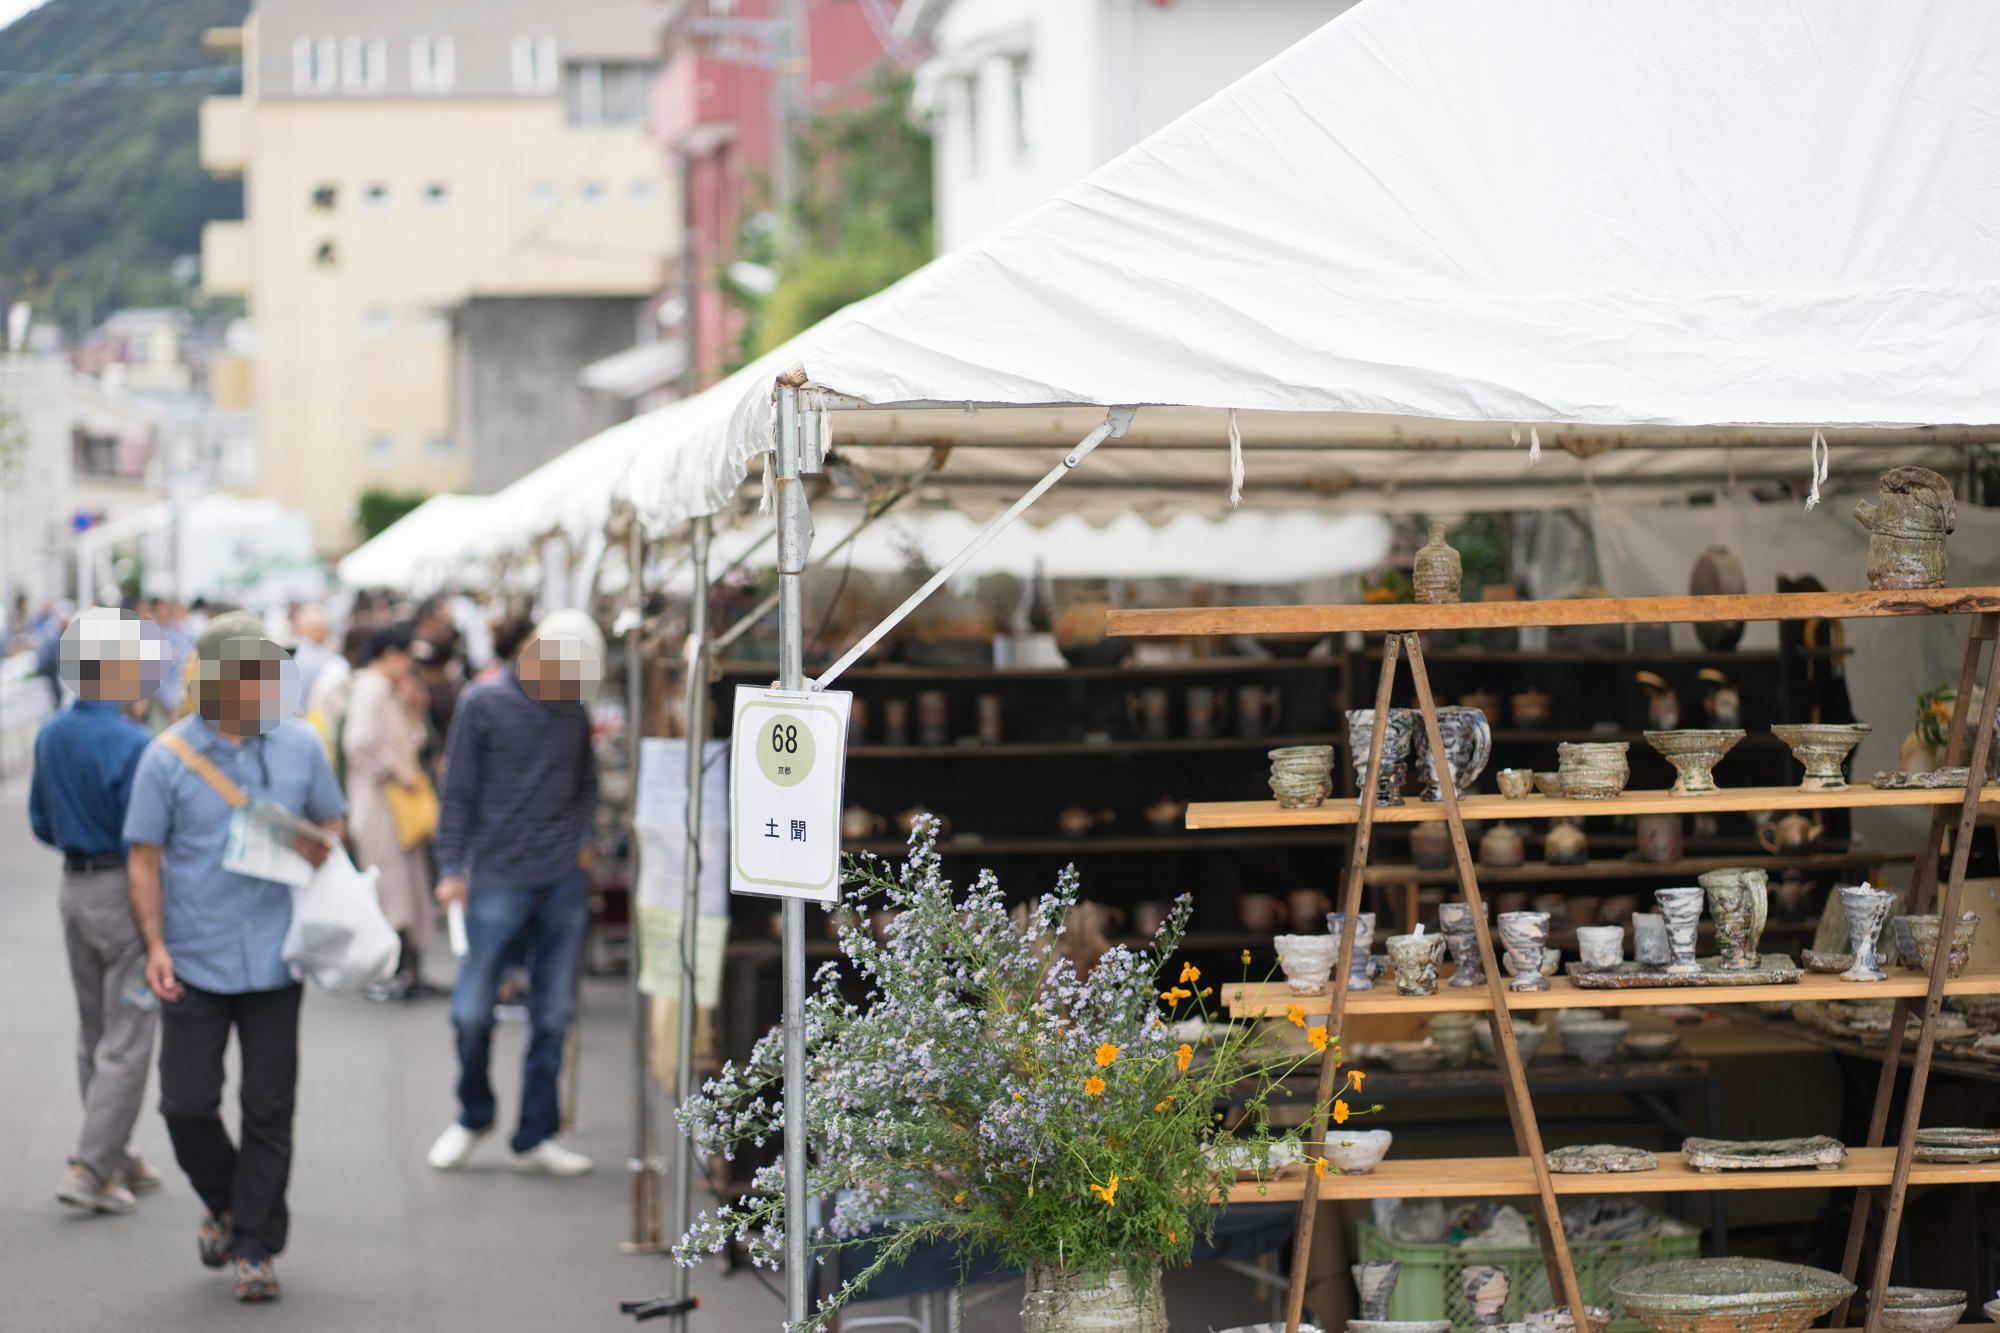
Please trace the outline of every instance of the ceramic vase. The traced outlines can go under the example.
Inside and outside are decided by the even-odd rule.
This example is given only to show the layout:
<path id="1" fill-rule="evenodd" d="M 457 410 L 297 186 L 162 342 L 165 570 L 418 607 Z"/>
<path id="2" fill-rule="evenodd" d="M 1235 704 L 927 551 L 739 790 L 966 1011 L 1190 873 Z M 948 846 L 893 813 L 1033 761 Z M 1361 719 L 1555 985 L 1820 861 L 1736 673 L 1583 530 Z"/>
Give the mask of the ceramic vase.
<path id="1" fill-rule="evenodd" d="M 1455 794 L 1462 797 L 1468 793 L 1487 765 L 1491 752 L 1491 727 L 1484 713 L 1478 709 L 1460 706 L 1444 706 L 1437 709 L 1438 731 L 1446 753 L 1445 766 L 1453 777 Z M 1422 800 L 1435 802 L 1442 800 L 1440 767 L 1428 744 L 1428 733 L 1418 717 L 1413 744 L 1422 786 Z"/>
<path id="2" fill-rule="evenodd" d="M 1870 532 L 1866 571 L 1870 589 L 1904 589 L 1944 587 L 1947 567 L 1945 539 L 1955 528 L 1955 507 L 1952 484 L 1937 472 L 1919 466 L 1895 468 L 1881 476 L 1877 500 L 1858 502 L 1854 516 Z"/>
<path id="3" fill-rule="evenodd" d="M 1414 554 L 1412 580 L 1415 603 L 1420 604 L 1451 604 L 1460 601 L 1462 578 L 1462 557 L 1445 540 L 1446 525 L 1441 520 L 1429 523 L 1429 540 Z"/>
<path id="4" fill-rule="evenodd" d="M 1439 932 L 1445 940 L 1456 969 L 1448 984 L 1453 987 L 1466 988 L 1486 985 L 1486 976 L 1478 947 L 1476 929 L 1469 904 L 1462 902 L 1439 903 L 1438 912 Z"/>
<path id="5" fill-rule="evenodd" d="M 1699 887 L 1674 887 L 1655 890 L 1655 900 L 1667 934 L 1670 959 L 1665 971 L 1672 976 L 1697 976 L 1700 971 L 1696 958 L 1696 936 L 1705 891 Z"/>
<path id="6" fill-rule="evenodd" d="M 1102 1274 L 1088 1274 L 1038 1263 L 1028 1265 L 1020 1325 L 1025 1333 L 1167 1333 L 1168 1327 L 1161 1284 L 1161 1269 L 1157 1262 L 1150 1267 L 1143 1282 L 1134 1284 L 1125 1265 L 1114 1264 Z"/>
<path id="7" fill-rule="evenodd" d="M 1702 873 L 1696 878 L 1705 891 L 1710 916 L 1714 923 L 1721 969 L 1733 971 L 1754 970 L 1759 966 L 1761 937 L 1768 915 L 1767 874 L 1763 869 L 1727 868 Z"/>
<path id="8" fill-rule="evenodd" d="M 1516 991 L 1537 991 L 1549 989 L 1549 982 L 1541 970 L 1551 919 L 1547 912 L 1526 911 L 1501 913 L 1499 920 L 1499 934 L 1505 951 L 1504 964 L 1511 978 L 1508 989 Z"/>
<path id="9" fill-rule="evenodd" d="M 1440 961 L 1446 946 L 1441 934 L 1405 934 L 1388 937 L 1386 947 L 1397 993 L 1404 995 L 1431 995 L 1437 992 Z"/>
<path id="10" fill-rule="evenodd" d="M 1510 1291 L 1510 1276 L 1507 1268 L 1488 1264 L 1466 1265 L 1461 1271 L 1461 1290 L 1474 1327 L 1489 1328 L 1500 1324 Z"/>
<path id="11" fill-rule="evenodd" d="M 1576 930 L 1579 960 L 1585 968 L 1596 971 L 1611 970 L 1623 963 L 1624 928 L 1617 925 L 1596 925 L 1592 926 L 1579 926 Z"/>
<path id="12" fill-rule="evenodd" d="M 1886 980 L 1886 974 L 1880 967 L 1877 939 L 1895 900 L 1893 893 L 1865 885 L 1839 886 L 1838 893 L 1848 924 L 1852 964 L 1840 976 L 1845 980 L 1861 982 Z"/>
<path id="13" fill-rule="evenodd" d="M 1269 782 L 1272 793 L 1280 806 L 1286 808 L 1314 808 L 1321 804 L 1332 791 L 1332 769 L 1334 753 L 1332 745 L 1278 747 L 1269 752 L 1271 768 Z"/>
<path id="14" fill-rule="evenodd" d="M 1291 991 L 1296 994 L 1311 994 L 1323 990 L 1330 980 L 1339 940 L 1325 935 L 1309 934 L 1276 935 L 1273 941 L 1280 965 Z"/>
<path id="15" fill-rule="evenodd" d="M 1631 918 L 1634 938 L 1634 960 L 1647 967 L 1663 967 L 1671 962 L 1671 947 L 1663 916 L 1658 913 L 1646 913 L 1634 912 Z"/>
<path id="16" fill-rule="evenodd" d="M 1377 785 L 1378 805 L 1401 805 L 1418 720 L 1415 710 L 1391 708 L 1383 736 L 1380 772 Z M 1373 742 L 1375 709 L 1349 709 L 1346 714 L 1349 745 L 1357 790 L 1365 790 L 1369 752 Z"/>
<path id="17" fill-rule="evenodd" d="M 1355 941 L 1348 971 L 1347 990 L 1354 991 L 1372 989 L 1370 959 L 1376 916 L 1371 912 L 1358 913 Z M 1326 922 L 1336 956 L 1338 951 L 1338 942 L 1343 935 L 1345 914 L 1337 911 L 1326 914 Z"/>
<path id="18" fill-rule="evenodd" d="M 1563 742 L 1558 745 L 1559 769 L 1565 795 L 1573 799 L 1610 799 L 1622 793 L 1629 778 L 1629 742 Z"/>
<path id="19" fill-rule="evenodd" d="M 1387 1321 L 1390 1301 L 1400 1273 L 1400 1265 L 1394 1261 L 1368 1261 L 1352 1264 L 1350 1269 L 1356 1288 L 1360 1313 L 1364 1320 Z"/>
<path id="20" fill-rule="evenodd" d="M 1865 723 L 1831 724 L 1774 724 L 1770 730 L 1789 747 L 1805 770 L 1799 789 L 1807 791 L 1838 790 L 1847 785 L 1842 766 L 1847 756 L 1862 739 L 1872 731 L 1872 725 Z"/>

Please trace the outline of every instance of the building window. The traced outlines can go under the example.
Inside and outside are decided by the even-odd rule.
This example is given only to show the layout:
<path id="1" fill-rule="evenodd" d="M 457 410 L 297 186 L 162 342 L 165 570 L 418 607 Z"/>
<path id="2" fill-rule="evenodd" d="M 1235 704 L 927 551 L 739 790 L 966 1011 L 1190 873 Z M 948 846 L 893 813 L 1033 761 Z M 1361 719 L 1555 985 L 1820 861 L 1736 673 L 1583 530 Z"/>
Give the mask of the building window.
<path id="1" fill-rule="evenodd" d="M 429 339 L 440 341 L 447 339 L 451 336 L 451 322 L 448 315 L 434 311 L 422 317 L 419 328 L 423 336 Z"/>
<path id="2" fill-rule="evenodd" d="M 315 186 L 310 195 L 311 205 L 316 211 L 331 212 L 337 207 L 338 186 L 330 183 L 322 183 Z"/>
<path id="3" fill-rule="evenodd" d="M 371 307 L 365 313 L 363 319 L 363 334 L 370 339 L 380 339 L 388 337 L 393 331 L 395 322 L 393 311 L 383 307 Z"/>
<path id="4" fill-rule="evenodd" d="M 527 203 L 531 212 L 542 213 L 553 211 L 560 201 L 560 191 L 553 182 L 539 181 L 531 184 L 527 191 Z"/>
<path id="5" fill-rule="evenodd" d="M 602 182 L 586 181 L 579 188 L 579 201 L 582 207 L 589 209 L 598 209 L 604 207 L 606 196 L 606 189 Z"/>
<path id="6" fill-rule="evenodd" d="M 337 247 L 332 239 L 327 239 L 320 242 L 314 252 L 314 263 L 318 266 L 324 268 L 337 267 L 338 263 Z"/>
<path id="7" fill-rule="evenodd" d="M 300 94 L 326 94 L 335 91 L 338 78 L 337 58 L 339 45 L 332 36 L 302 36 L 294 40 L 292 56 L 293 63 L 292 82 L 293 92 Z"/>
<path id="8" fill-rule="evenodd" d="M 374 36 L 355 36 L 344 39 L 342 87 L 348 93 L 380 93 L 386 88 L 387 59 L 385 39 Z"/>
<path id="9" fill-rule="evenodd" d="M 364 187 L 363 200 L 365 206 L 372 209 L 386 208 L 389 204 L 391 196 L 389 187 L 385 183 L 373 182 Z"/>
<path id="10" fill-rule="evenodd" d="M 646 180 L 638 180 L 631 184 L 629 195 L 631 205 L 636 208 L 650 208 L 656 205 L 658 198 L 658 189 L 654 182 Z"/>
<path id="11" fill-rule="evenodd" d="M 366 461 L 369 466 L 379 468 L 394 464 L 396 452 L 394 440 L 386 434 L 377 434 L 369 438 L 366 447 Z"/>
<path id="12" fill-rule="evenodd" d="M 412 37 L 410 49 L 410 84 L 413 92 L 435 94 L 449 93 L 455 88 L 455 50 L 451 36 L 421 34 Z"/>
<path id="13" fill-rule="evenodd" d="M 526 94 L 547 94 L 556 91 L 560 79 L 555 38 L 549 34 L 522 34 L 513 37 L 512 48 L 513 83 L 516 92 Z"/>
<path id="14" fill-rule="evenodd" d="M 641 62 L 573 62 L 564 67 L 564 92 L 568 123 L 579 126 L 638 125 L 645 123 L 647 93 L 655 67 Z"/>
<path id="15" fill-rule="evenodd" d="M 1025 57 L 1019 57 L 1010 61 L 1012 80 L 1012 95 L 1011 108 L 1014 152 L 1019 160 L 1028 157 L 1034 145 L 1038 109 L 1037 90 L 1031 61 Z"/>
<path id="16" fill-rule="evenodd" d="M 443 434 L 430 436 L 426 444 L 426 452 L 433 462 L 451 462 L 456 456 L 455 442 L 451 436 Z"/>
<path id="17" fill-rule="evenodd" d="M 428 208 L 442 208 L 449 200 L 449 188 L 445 183 L 433 181 L 425 186 L 423 192 L 423 203 Z"/>

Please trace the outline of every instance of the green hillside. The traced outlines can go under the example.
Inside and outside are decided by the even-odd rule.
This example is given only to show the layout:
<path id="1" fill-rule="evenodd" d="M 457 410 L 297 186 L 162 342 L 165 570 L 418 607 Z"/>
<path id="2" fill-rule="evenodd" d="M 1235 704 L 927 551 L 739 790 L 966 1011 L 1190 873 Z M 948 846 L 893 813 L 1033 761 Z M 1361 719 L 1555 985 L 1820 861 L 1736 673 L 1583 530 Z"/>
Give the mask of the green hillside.
<path id="1" fill-rule="evenodd" d="M 175 256 L 198 253 L 201 225 L 209 219 L 240 215 L 240 185 L 208 178 L 197 165 L 196 107 L 204 94 L 235 91 L 236 81 L 173 87 L 51 87 L 0 80 L 0 288 L 24 292 L 69 326 L 122 305 L 172 303 L 179 295 L 168 270 Z M 247 12 L 248 0 L 52 0 L 0 32 L 0 71 L 86 73 L 181 70 L 229 63 L 230 56 L 201 48 L 200 34 L 209 27 L 235 25 Z"/>

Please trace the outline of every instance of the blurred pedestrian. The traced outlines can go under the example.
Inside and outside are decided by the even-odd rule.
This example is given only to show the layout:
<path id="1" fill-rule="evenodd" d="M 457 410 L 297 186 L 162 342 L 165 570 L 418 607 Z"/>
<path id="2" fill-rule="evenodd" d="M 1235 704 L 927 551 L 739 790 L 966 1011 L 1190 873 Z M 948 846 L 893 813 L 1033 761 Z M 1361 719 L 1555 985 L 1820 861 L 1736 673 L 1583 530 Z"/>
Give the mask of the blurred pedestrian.
<path id="1" fill-rule="evenodd" d="M 36 736 L 29 808 L 33 835 L 62 852 L 63 865 L 58 900 L 78 1018 L 77 1067 L 84 1112 L 83 1127 L 55 1191 L 59 1202 L 102 1215 L 132 1213 L 136 1195 L 159 1189 L 162 1177 L 133 1152 L 129 1141 L 146 1090 L 158 1021 L 157 1002 L 144 993 L 144 946 L 131 914 L 122 832 L 133 776 L 152 734 L 124 714 L 148 692 L 147 676 L 157 683 L 159 642 L 152 638 L 150 671 L 139 618 L 127 612 L 98 607 L 80 614 L 61 648 L 62 670 L 77 699 L 45 722 Z"/>
<path id="2" fill-rule="evenodd" d="M 332 627 L 324 607 L 316 603 L 304 603 L 293 612 L 291 619 L 297 680 L 296 716 L 306 716 L 314 686 L 321 673 L 337 655 L 330 646 Z"/>
<path id="3" fill-rule="evenodd" d="M 412 628 L 405 622 L 378 628 L 373 634 L 361 668 L 353 674 L 342 736 L 350 843 L 357 865 L 378 868 L 377 890 L 382 911 L 403 944 L 396 976 L 370 990 L 370 999 L 413 998 L 423 992 L 422 959 L 434 910 L 427 850 L 436 815 L 435 793 L 419 762 L 425 727 L 406 690 L 412 672 Z M 420 807 L 427 807 L 430 828 L 412 822 L 424 819 Z"/>
<path id="4" fill-rule="evenodd" d="M 509 949 L 524 938 L 528 947 L 530 1031 L 518 1124 L 510 1144 L 517 1164 L 564 1177 L 589 1171 L 591 1159 L 559 1143 L 559 1082 L 566 1036 L 574 1016 L 577 971 L 588 918 L 588 895 L 598 783 L 585 698 L 601 678 L 605 645 L 596 624 L 579 613 L 559 613 L 544 620 L 512 666 L 494 681 L 468 690 L 448 738 L 442 814 L 436 841 L 441 904 L 464 904 L 469 951 L 462 961 L 451 1007 L 460 1068 L 458 1119 L 441 1133 L 427 1156 L 434 1169 L 461 1167 L 497 1118 L 489 1070 L 496 993 Z"/>
<path id="5" fill-rule="evenodd" d="M 523 616 L 503 615 L 494 618 L 489 625 L 494 659 L 474 676 L 474 683 L 479 684 L 495 679 L 508 669 L 534 626 Z"/>
<path id="6" fill-rule="evenodd" d="M 290 885 L 230 868 L 259 821 L 245 801 L 253 797 L 314 823 L 335 839 L 342 831 L 343 801 L 324 750 L 311 728 L 282 718 L 282 677 L 290 662 L 253 615 L 230 613 L 213 617 L 196 640 L 196 712 L 159 735 L 140 762 L 126 819 L 132 910 L 146 944 L 148 984 L 164 1003 L 161 1067 L 162 1108 L 178 1162 L 208 1210 L 196 1231 L 200 1262 L 214 1269 L 233 1262 L 237 1300 L 275 1301 L 280 1291 L 271 1260 L 285 1244 L 301 993 L 279 952 L 292 915 Z M 240 1050 L 241 1143 L 233 1143 L 220 1115 L 225 1053 L 232 1027 Z M 300 834 L 291 849 L 315 867 L 329 854 L 328 842 Z"/>

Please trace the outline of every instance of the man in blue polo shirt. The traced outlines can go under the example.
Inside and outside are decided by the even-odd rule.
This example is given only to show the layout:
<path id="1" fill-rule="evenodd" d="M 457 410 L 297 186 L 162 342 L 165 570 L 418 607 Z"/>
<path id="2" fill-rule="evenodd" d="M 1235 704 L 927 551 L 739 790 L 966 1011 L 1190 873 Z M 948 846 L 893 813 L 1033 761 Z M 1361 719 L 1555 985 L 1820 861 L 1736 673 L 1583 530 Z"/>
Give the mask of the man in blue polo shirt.
<path id="1" fill-rule="evenodd" d="M 63 852 L 59 905 L 79 1021 L 77 1059 L 84 1111 L 84 1125 L 55 1192 L 59 1202 L 97 1214 L 128 1214 L 135 1208 L 134 1194 L 159 1189 L 161 1176 L 133 1153 L 128 1144 L 145 1092 L 157 1028 L 156 1009 L 131 999 L 131 986 L 143 984 L 144 946 L 131 916 L 122 831 L 135 768 L 152 736 L 123 712 L 157 687 L 161 668 L 159 636 L 130 612 L 95 607 L 73 620 L 60 647 L 60 671 L 78 699 L 45 722 L 37 734 L 28 812 L 35 837 Z"/>
<path id="2" fill-rule="evenodd" d="M 197 711 L 156 738 L 140 762 L 125 823 L 133 912 L 146 945 L 148 984 L 164 1002 L 161 1062 L 162 1109 L 179 1163 L 208 1210 L 198 1229 L 198 1257 L 210 1268 L 234 1261 L 237 1299 L 248 1302 L 275 1300 L 280 1293 L 271 1260 L 284 1246 L 288 1222 L 285 1194 L 290 1170 L 301 989 L 279 954 L 291 919 L 291 888 L 225 868 L 233 821 L 254 817 L 239 808 L 247 797 L 271 802 L 340 836 L 345 805 L 319 737 L 307 724 L 284 719 L 281 680 L 290 662 L 254 617 L 233 612 L 212 620 L 197 639 Z M 241 1070 L 241 1145 L 232 1142 L 219 1114 L 230 1029 L 238 1036 Z M 315 866 L 327 856 L 326 844 L 301 836 L 293 848 Z"/>

